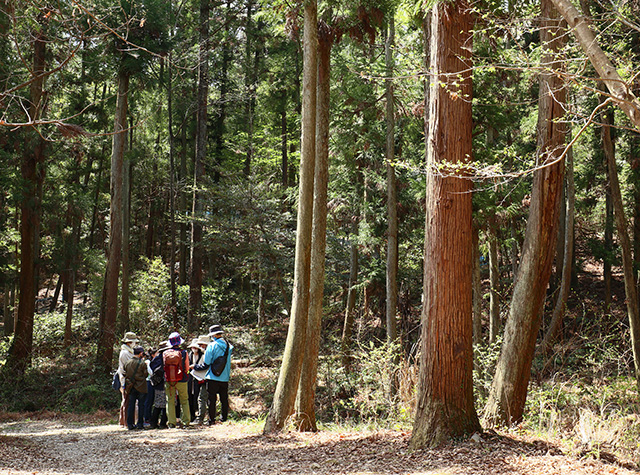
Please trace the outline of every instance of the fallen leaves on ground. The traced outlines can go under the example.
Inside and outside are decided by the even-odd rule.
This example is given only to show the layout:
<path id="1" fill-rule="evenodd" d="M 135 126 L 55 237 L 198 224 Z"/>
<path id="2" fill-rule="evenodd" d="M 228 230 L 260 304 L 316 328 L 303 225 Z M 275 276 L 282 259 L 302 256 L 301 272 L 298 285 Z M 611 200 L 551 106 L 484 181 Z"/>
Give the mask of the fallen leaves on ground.
<path id="1" fill-rule="evenodd" d="M 557 447 L 541 441 L 530 441 L 520 437 L 492 432 L 485 433 L 474 441 L 453 442 L 436 449 L 413 451 L 409 449 L 410 432 L 403 431 L 290 433 L 267 436 L 257 433 L 257 428 L 231 422 L 219 425 L 189 429 L 127 431 L 116 425 L 100 425 L 61 420 L 41 420 L 0 422 L 0 475 L 51 474 L 109 474 L 178 473 L 190 475 L 211 474 L 334 474 L 351 475 L 394 474 L 413 475 L 476 474 L 498 475 L 509 474 L 609 474 L 624 475 L 638 472 L 633 467 L 620 465 L 614 460 L 604 461 L 565 455 Z"/>

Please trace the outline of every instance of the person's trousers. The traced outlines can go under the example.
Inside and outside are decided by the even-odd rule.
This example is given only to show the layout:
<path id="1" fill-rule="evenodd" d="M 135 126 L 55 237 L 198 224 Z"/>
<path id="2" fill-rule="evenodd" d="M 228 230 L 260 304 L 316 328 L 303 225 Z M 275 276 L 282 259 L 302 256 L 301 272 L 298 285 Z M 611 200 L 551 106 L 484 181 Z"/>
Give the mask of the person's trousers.
<path id="1" fill-rule="evenodd" d="M 188 394 L 188 387 L 187 382 L 182 382 L 172 383 L 166 382 L 165 385 L 167 405 L 167 413 L 168 423 L 175 425 L 176 423 L 176 416 L 175 399 L 177 394 L 180 402 L 181 410 L 181 420 L 183 424 L 188 425 L 190 424 L 190 412 Z"/>
<path id="2" fill-rule="evenodd" d="M 215 423 L 216 419 L 216 412 L 217 396 L 220 395 L 221 409 L 221 421 L 223 422 L 227 420 L 229 410 L 228 389 L 228 382 L 223 382 L 212 380 L 207 380 L 207 387 L 209 407 L 209 424 Z"/>
<path id="3" fill-rule="evenodd" d="M 135 427 L 139 429 L 143 429 L 144 417 L 144 406 L 146 399 L 147 394 L 140 392 L 134 388 L 129 393 L 129 398 L 127 413 L 127 428 L 132 429 Z M 136 403 L 138 403 L 138 416 L 137 425 L 135 422 L 136 407 Z"/>
<path id="4" fill-rule="evenodd" d="M 199 385 L 200 387 L 198 398 L 198 412 L 197 416 L 200 422 L 204 422 L 205 414 L 207 413 L 208 395 L 207 386 L 206 382 Z"/>

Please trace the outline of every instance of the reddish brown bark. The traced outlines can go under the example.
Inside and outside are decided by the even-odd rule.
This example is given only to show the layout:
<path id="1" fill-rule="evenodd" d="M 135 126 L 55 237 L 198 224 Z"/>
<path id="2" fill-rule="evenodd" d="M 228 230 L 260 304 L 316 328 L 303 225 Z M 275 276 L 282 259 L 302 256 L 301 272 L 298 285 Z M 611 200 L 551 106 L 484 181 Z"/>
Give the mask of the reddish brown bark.
<path id="1" fill-rule="evenodd" d="M 468 4 L 461 1 L 438 3 L 432 12 L 431 71 L 434 76 L 430 93 L 427 156 L 428 164 L 425 237 L 424 302 L 422 316 L 422 344 L 416 414 L 411 442 L 413 448 L 438 445 L 446 440 L 481 430 L 474 406 L 472 374 L 473 367 L 472 348 L 472 247 L 473 243 L 471 189 L 472 183 L 457 166 L 470 162 L 472 150 L 472 120 L 471 101 L 472 87 L 470 54 L 473 23 Z"/>

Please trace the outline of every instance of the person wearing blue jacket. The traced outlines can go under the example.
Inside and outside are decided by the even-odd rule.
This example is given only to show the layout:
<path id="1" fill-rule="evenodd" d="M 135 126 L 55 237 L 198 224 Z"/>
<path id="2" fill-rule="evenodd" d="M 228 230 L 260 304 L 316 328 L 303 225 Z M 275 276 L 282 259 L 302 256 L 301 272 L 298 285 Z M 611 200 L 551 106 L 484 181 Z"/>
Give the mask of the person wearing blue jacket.
<path id="1" fill-rule="evenodd" d="M 209 407 L 209 425 L 213 425 L 216 421 L 216 413 L 217 397 L 219 394 L 221 406 L 221 417 L 220 422 L 224 422 L 227 420 L 229 409 L 228 388 L 230 376 L 230 365 L 233 346 L 223 338 L 224 332 L 220 325 L 212 325 L 209 329 L 209 335 L 213 341 L 207 347 L 204 358 L 204 367 L 209 366 L 206 376 Z M 212 364 L 217 357 L 224 356 L 228 345 L 229 349 L 225 366 L 221 374 L 217 377 L 212 371 Z"/>

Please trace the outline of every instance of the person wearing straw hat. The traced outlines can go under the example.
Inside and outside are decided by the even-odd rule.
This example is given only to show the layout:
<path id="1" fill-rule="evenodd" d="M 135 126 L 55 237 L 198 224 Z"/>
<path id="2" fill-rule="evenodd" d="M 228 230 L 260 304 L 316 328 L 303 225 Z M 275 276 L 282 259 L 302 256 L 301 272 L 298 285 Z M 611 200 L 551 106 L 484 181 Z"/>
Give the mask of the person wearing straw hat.
<path id="1" fill-rule="evenodd" d="M 119 416 L 119 423 L 121 427 L 127 427 L 127 409 L 129 396 L 129 392 L 125 390 L 125 376 L 124 365 L 130 360 L 134 358 L 133 347 L 140 341 L 134 332 L 126 332 L 121 342 L 122 343 L 119 358 L 119 365 L 117 373 L 118 373 L 120 381 L 120 389 L 122 397 Z"/>
<path id="2" fill-rule="evenodd" d="M 200 387 L 198 395 L 197 404 L 198 409 L 195 421 L 196 425 L 202 425 L 207 414 L 208 394 L 206 380 L 206 369 L 198 371 L 194 371 L 196 365 L 192 365 L 191 369 L 191 373 L 198 383 Z M 201 350 L 203 357 L 199 362 L 204 363 L 204 354 L 208 346 L 211 342 L 211 339 L 208 334 L 198 336 L 197 343 Z"/>
<path id="3" fill-rule="evenodd" d="M 195 421 L 197 417 L 198 399 L 201 386 L 200 382 L 193 374 L 190 370 L 188 384 L 189 405 L 191 412 L 191 420 Z M 198 344 L 198 338 L 193 338 L 188 347 L 189 353 L 189 367 L 192 368 L 197 364 L 202 363 L 204 355 L 204 352 Z"/>
<path id="4" fill-rule="evenodd" d="M 217 396 L 220 395 L 221 409 L 221 417 L 220 422 L 226 422 L 229 410 L 228 389 L 230 374 L 230 364 L 233 347 L 230 343 L 223 338 L 224 331 L 220 325 L 212 325 L 209 329 L 209 337 L 212 338 L 212 343 L 208 345 L 205 354 L 204 363 L 209 367 L 206 374 L 209 409 L 209 425 L 215 424 L 216 420 L 216 412 Z M 224 368 L 219 375 L 214 374 L 212 367 L 214 360 L 226 354 L 226 359 Z"/>

